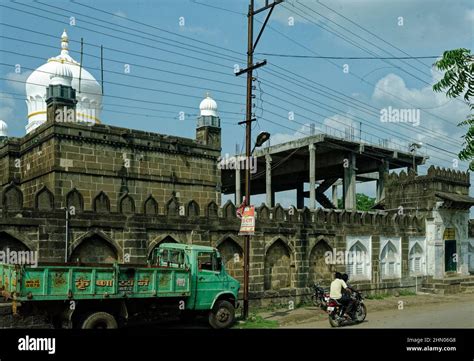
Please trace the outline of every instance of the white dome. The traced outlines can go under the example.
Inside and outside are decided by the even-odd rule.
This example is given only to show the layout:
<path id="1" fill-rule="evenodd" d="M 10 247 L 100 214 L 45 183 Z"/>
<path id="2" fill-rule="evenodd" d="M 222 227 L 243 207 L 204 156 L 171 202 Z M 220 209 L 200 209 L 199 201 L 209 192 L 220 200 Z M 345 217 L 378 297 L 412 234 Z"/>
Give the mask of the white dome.
<path id="1" fill-rule="evenodd" d="M 200 108 L 200 115 L 203 116 L 213 116 L 217 117 L 218 116 L 217 109 L 217 105 L 216 101 L 209 96 L 209 94 L 208 93 L 205 99 L 201 101 L 199 108 Z"/>
<path id="2" fill-rule="evenodd" d="M 51 58 L 44 64 L 35 70 L 28 78 L 26 82 L 26 101 L 28 108 L 28 124 L 26 127 L 27 134 L 46 121 L 46 88 L 51 82 L 55 82 L 55 75 L 60 75 L 61 80 L 57 79 L 61 84 L 65 84 L 72 73 L 72 81 L 68 85 L 73 87 L 76 91 L 76 97 L 78 101 L 76 108 L 76 117 L 78 122 L 87 122 L 100 123 L 100 113 L 102 109 L 102 92 L 101 87 L 94 77 L 85 69 L 80 70 L 80 64 L 69 55 L 68 48 L 68 37 L 65 30 L 61 37 L 61 54 L 55 57 Z M 79 74 L 81 71 L 81 90 L 79 93 Z"/>
<path id="3" fill-rule="evenodd" d="M 55 72 L 54 74 L 50 75 L 50 81 L 49 85 L 63 85 L 71 87 L 72 80 L 73 78 L 73 74 L 70 68 L 66 64 L 62 63 L 58 63 L 56 67 Z"/>
<path id="4" fill-rule="evenodd" d="M 0 120 L 0 137 L 7 137 L 8 135 L 8 127 L 7 123 L 2 120 Z"/>

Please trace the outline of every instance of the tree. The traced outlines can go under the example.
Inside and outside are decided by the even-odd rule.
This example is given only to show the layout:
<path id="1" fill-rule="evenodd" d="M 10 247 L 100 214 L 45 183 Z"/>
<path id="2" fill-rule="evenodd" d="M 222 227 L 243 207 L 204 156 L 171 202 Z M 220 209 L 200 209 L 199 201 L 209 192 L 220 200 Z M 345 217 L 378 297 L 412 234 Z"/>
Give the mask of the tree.
<path id="1" fill-rule="evenodd" d="M 459 159 L 463 160 L 470 161 L 469 169 L 474 171 L 474 114 L 471 113 L 474 109 L 474 104 L 470 101 L 474 94 L 474 57 L 469 49 L 461 48 L 443 52 L 443 57 L 434 64 L 438 70 L 445 71 L 444 76 L 440 81 L 433 85 L 433 91 L 440 92 L 446 90 L 446 96 L 450 98 L 456 98 L 462 95 L 464 100 L 470 108 L 471 112 L 464 121 L 461 121 L 457 126 L 468 126 L 469 128 L 463 137 L 464 141 L 462 145 L 464 147 L 459 153 Z"/>
<path id="2" fill-rule="evenodd" d="M 375 198 L 372 198 L 362 193 L 357 193 L 356 196 L 356 204 L 357 210 L 363 211 L 367 211 L 371 209 L 375 204 Z M 342 198 L 338 198 L 338 208 L 340 209 L 344 208 Z"/>

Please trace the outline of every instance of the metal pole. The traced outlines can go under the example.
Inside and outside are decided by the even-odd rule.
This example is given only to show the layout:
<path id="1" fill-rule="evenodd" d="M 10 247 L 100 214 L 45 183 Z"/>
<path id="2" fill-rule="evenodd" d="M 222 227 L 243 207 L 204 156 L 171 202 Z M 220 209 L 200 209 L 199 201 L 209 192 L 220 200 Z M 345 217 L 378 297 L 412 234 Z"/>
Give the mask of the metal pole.
<path id="1" fill-rule="evenodd" d="M 246 124 L 246 153 L 247 161 L 250 162 L 251 152 L 251 133 L 252 111 L 252 80 L 253 74 L 252 70 L 253 62 L 253 22 L 254 0 L 250 1 L 248 16 L 248 40 L 247 65 L 248 69 L 247 76 Z M 250 257 L 250 235 L 245 235 L 244 252 L 244 290 L 243 313 L 243 318 L 247 320 L 249 312 L 249 279 Z M 249 207 L 251 205 L 250 196 L 250 168 L 247 163 L 245 171 L 245 185 L 246 203 Z"/>
<path id="2" fill-rule="evenodd" d="M 101 44 L 101 84 L 102 96 L 104 93 L 104 79 L 103 72 L 104 74 L 103 63 L 103 47 Z"/>
<path id="3" fill-rule="evenodd" d="M 78 83 L 79 81 L 78 89 L 78 93 L 82 92 L 81 91 L 81 77 L 82 73 L 83 53 L 83 39 L 81 36 L 81 43 L 80 60 L 79 78 Z"/>
<path id="4" fill-rule="evenodd" d="M 65 215 L 66 219 L 65 217 L 66 224 L 65 222 L 66 227 L 65 236 L 65 263 L 69 262 L 68 261 L 68 252 L 69 234 L 69 211 L 67 207 L 65 207 L 66 214 Z"/>

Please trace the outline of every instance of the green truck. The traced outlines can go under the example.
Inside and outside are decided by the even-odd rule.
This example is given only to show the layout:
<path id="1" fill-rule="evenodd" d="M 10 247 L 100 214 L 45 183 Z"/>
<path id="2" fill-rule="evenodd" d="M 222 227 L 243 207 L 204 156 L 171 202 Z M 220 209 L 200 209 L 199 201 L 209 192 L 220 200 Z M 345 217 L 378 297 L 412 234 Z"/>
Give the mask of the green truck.
<path id="1" fill-rule="evenodd" d="M 57 328 L 115 328 L 127 325 L 155 322 L 177 316 L 181 318 L 190 318 L 199 314 L 207 314 L 211 327 L 216 328 L 227 328 L 234 322 L 235 310 L 238 306 L 238 293 L 241 285 L 226 272 L 222 259 L 217 249 L 203 246 L 166 243 L 153 251 L 147 265 L 115 264 L 111 265 L 97 264 L 93 265 L 53 264 L 41 264 L 36 267 L 0 264 L 0 291 L 3 298 L 11 303 L 13 314 L 25 317 L 29 315 L 44 315 Z"/>

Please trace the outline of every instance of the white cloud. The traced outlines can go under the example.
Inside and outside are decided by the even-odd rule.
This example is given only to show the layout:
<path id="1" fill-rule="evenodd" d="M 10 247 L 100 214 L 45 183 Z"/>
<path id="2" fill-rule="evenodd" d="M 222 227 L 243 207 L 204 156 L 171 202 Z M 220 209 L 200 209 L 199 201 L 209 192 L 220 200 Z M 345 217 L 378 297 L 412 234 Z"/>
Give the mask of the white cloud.
<path id="1" fill-rule="evenodd" d="M 270 144 L 273 145 L 279 144 L 291 141 L 309 136 L 311 131 L 310 125 L 311 124 L 307 123 L 305 125 L 301 126 L 298 130 L 293 133 L 280 133 L 272 134 L 270 140 Z M 315 133 L 317 133 L 321 131 L 319 127 L 315 127 Z"/>
<path id="2" fill-rule="evenodd" d="M 3 120 L 8 123 L 13 120 L 14 111 L 14 107 L 15 103 L 14 99 L 11 95 L 1 92 L 0 93 L 0 120 Z"/>
<path id="3" fill-rule="evenodd" d="M 22 71 L 21 73 L 17 73 L 13 72 L 7 73 L 5 77 L 6 78 L 6 82 L 9 87 L 19 93 L 24 94 L 25 94 L 25 82 L 26 80 L 32 72 L 33 71 Z"/>
<path id="4" fill-rule="evenodd" d="M 124 18 L 127 18 L 127 14 L 123 11 L 122 10 L 118 10 L 114 12 L 114 15 Z"/>

